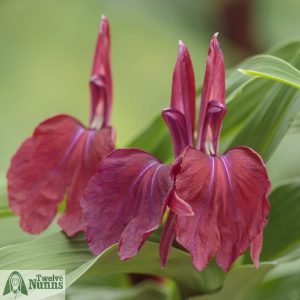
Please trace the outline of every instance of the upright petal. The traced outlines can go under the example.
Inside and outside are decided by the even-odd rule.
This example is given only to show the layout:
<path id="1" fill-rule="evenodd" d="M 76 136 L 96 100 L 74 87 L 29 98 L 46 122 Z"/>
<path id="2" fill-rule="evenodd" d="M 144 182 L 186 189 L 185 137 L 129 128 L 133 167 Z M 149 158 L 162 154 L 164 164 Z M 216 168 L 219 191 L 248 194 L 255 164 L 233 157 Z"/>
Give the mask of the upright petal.
<path id="1" fill-rule="evenodd" d="M 121 259 L 127 259 L 135 255 L 145 240 L 159 225 L 167 204 L 168 195 L 173 183 L 170 166 L 159 163 L 156 158 L 145 152 L 133 149 L 120 149 L 112 152 L 99 166 L 96 174 L 91 180 L 85 193 L 82 203 L 83 210 L 86 227 L 86 237 L 92 252 L 96 255 L 100 253 L 110 246 L 119 242 L 119 252 Z"/>
<path id="2" fill-rule="evenodd" d="M 229 269 L 236 258 L 248 249 L 252 242 L 258 238 L 267 222 L 266 218 L 269 210 L 269 204 L 267 200 L 270 184 L 264 164 L 258 154 L 246 147 L 239 147 L 228 151 L 220 157 L 212 157 L 194 149 L 188 148 L 183 157 L 182 161 L 181 170 L 176 179 L 176 190 L 179 196 L 190 204 L 195 215 L 191 217 L 177 216 L 176 234 L 178 242 L 184 246 L 192 255 L 194 265 L 200 271 L 208 264 L 211 257 L 215 254 L 217 263 L 225 272 Z M 259 253 L 258 244 L 255 257 L 257 263 Z"/>
<path id="3" fill-rule="evenodd" d="M 205 122 L 207 122 L 207 113 L 209 102 L 213 100 L 220 103 L 220 105 L 225 106 L 225 71 L 224 60 L 222 52 L 219 43 L 217 39 L 217 34 L 215 34 L 212 39 L 210 43 L 207 59 L 206 70 L 203 83 L 202 89 L 201 100 L 201 104 L 198 123 L 198 128 L 197 149 L 205 150 L 205 143 L 206 133 L 204 133 Z M 217 126 L 216 129 L 219 133 L 221 128 Z M 221 126 L 221 124 L 218 125 Z"/>
<path id="4" fill-rule="evenodd" d="M 177 110 L 183 114 L 185 119 L 188 142 L 191 147 L 194 143 L 195 109 L 195 84 L 194 73 L 192 64 L 188 49 L 181 40 L 179 43 L 179 52 L 176 64 L 174 70 L 173 75 L 173 79 L 171 101 L 171 109 Z"/>
<path id="5" fill-rule="evenodd" d="M 94 56 L 94 60 L 91 73 L 90 85 L 91 105 L 91 109 L 90 122 L 92 128 L 99 128 L 102 126 L 109 126 L 110 122 L 112 105 L 112 81 L 110 61 L 110 31 L 108 19 L 104 16 L 103 16 L 101 21 L 98 39 Z"/>
<path id="6" fill-rule="evenodd" d="M 96 164 L 113 149 L 112 129 L 108 128 L 97 131 L 85 129 L 78 121 L 71 117 L 64 115 L 59 115 L 43 122 L 35 129 L 33 136 L 25 141 L 14 156 L 7 174 L 8 180 L 8 188 L 9 204 L 13 211 L 20 216 L 20 223 L 22 228 L 29 233 L 38 233 L 46 229 L 56 215 L 58 206 L 67 191 L 67 207 L 66 211 L 59 221 L 61 226 L 67 234 L 71 235 L 83 229 L 82 213 L 79 205 L 79 201 L 88 180 L 96 171 Z"/>

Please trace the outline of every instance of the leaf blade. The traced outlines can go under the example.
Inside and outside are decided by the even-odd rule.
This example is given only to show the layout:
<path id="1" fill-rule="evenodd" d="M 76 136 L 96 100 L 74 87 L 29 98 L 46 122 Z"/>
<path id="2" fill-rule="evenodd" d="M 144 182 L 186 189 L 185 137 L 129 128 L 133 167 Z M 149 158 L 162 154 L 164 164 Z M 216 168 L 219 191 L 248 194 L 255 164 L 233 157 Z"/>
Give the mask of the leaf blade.
<path id="1" fill-rule="evenodd" d="M 289 63 L 277 57 L 269 55 L 259 55 L 251 58 L 251 68 L 240 68 L 237 70 L 246 75 L 274 80 L 291 86 L 300 89 L 300 71 Z"/>

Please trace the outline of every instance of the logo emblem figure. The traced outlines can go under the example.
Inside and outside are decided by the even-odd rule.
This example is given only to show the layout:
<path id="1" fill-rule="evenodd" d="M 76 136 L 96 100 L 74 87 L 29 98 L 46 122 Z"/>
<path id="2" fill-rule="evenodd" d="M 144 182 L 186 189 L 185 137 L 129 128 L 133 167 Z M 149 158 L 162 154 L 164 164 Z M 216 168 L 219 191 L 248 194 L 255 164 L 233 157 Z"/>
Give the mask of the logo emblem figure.
<path id="1" fill-rule="evenodd" d="M 11 273 L 6 282 L 6 284 L 4 289 L 3 296 L 8 294 L 11 293 L 15 294 L 15 298 L 20 294 L 28 295 L 27 289 L 24 281 L 23 278 L 19 272 L 15 271 Z"/>

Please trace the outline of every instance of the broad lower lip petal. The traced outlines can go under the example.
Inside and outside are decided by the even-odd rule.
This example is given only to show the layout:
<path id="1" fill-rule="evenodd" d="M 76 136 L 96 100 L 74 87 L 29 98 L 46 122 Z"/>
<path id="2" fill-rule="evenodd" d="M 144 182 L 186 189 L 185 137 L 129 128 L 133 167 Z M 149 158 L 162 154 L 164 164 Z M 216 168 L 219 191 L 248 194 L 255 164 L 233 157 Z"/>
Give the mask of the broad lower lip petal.
<path id="1" fill-rule="evenodd" d="M 160 164 L 156 158 L 144 151 L 132 149 L 119 149 L 112 152 L 99 166 L 96 174 L 91 180 L 87 188 L 84 196 L 82 200 L 83 213 L 86 226 L 86 237 L 91 251 L 96 255 L 100 253 L 110 246 L 119 242 L 119 252 L 121 259 L 125 260 L 135 255 L 149 235 L 153 231 L 158 228 L 167 205 L 168 194 L 173 184 L 173 179 L 171 175 L 171 166 Z"/>
<path id="2" fill-rule="evenodd" d="M 216 256 L 216 262 L 224 271 L 228 271 L 235 260 L 251 246 L 251 252 L 254 263 L 258 267 L 262 241 L 262 232 L 267 223 L 266 218 L 270 208 L 267 198 L 270 188 L 270 184 L 264 163 L 259 155 L 247 147 L 238 147 L 230 150 L 220 157 L 213 157 L 192 148 L 186 150 L 182 158 L 181 169 L 176 177 L 175 187 L 178 195 L 190 205 L 194 213 L 192 217 L 177 216 L 176 235 L 177 241 L 191 253 L 195 267 L 200 271 L 206 267 L 212 256 Z"/>

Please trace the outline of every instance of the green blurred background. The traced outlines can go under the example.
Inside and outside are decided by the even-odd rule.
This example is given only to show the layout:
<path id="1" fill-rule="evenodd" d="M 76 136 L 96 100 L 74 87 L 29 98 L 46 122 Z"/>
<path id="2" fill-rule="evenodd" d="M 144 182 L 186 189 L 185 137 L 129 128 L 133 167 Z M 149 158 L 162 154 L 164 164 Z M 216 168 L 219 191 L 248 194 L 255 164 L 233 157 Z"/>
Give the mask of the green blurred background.
<path id="1" fill-rule="evenodd" d="M 197 82 L 201 84 L 209 39 L 214 32 L 219 31 L 225 55 L 226 65 L 230 67 L 245 57 L 260 52 L 281 41 L 299 34 L 300 22 L 299 14 L 300 8 L 300 0 L 213 0 L 209 1 L 193 0 L 151 0 L 0 0 L 0 169 L 0 173 L 4 174 L 9 164 L 10 158 L 24 138 L 30 135 L 37 124 L 46 118 L 59 113 L 68 113 L 78 118 L 87 125 L 89 100 L 88 82 L 92 58 L 101 14 L 107 15 L 111 23 L 112 39 L 112 60 L 114 84 L 114 99 L 113 124 L 117 130 L 118 146 L 126 146 L 169 102 L 173 66 L 176 60 L 178 40 L 182 39 L 189 48 L 193 59 Z M 300 175 L 299 148 L 299 134 L 292 130 L 282 143 L 269 163 L 269 170 L 274 183 L 281 179 Z"/>

